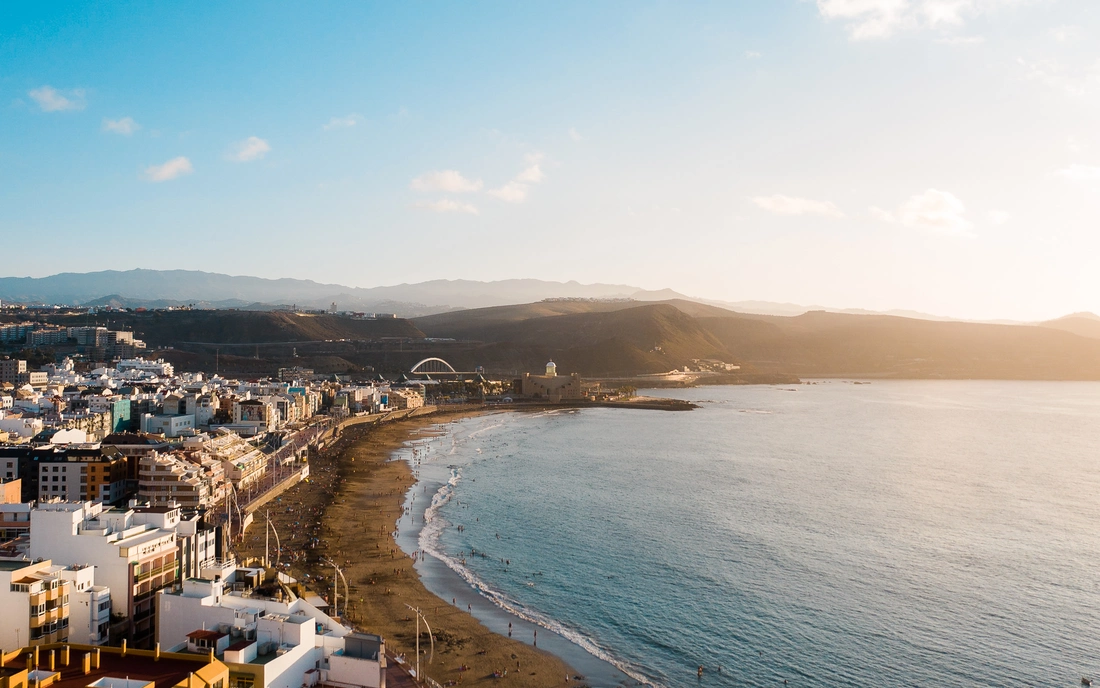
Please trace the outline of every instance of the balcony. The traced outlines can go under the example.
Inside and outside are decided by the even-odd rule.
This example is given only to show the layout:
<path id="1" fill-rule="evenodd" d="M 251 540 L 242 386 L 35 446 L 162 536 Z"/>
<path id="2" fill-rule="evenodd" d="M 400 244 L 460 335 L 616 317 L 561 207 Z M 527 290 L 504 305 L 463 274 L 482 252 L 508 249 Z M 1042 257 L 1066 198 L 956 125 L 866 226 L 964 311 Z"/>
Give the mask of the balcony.
<path id="1" fill-rule="evenodd" d="M 38 616 L 32 615 L 30 618 L 30 628 L 34 629 L 66 619 L 69 615 L 69 610 L 68 606 L 48 610 Z"/>
<path id="2" fill-rule="evenodd" d="M 135 582 L 142 582 L 160 574 L 172 571 L 173 573 L 177 568 L 177 562 L 174 561 L 157 568 L 151 568 L 147 571 L 135 575 Z"/>

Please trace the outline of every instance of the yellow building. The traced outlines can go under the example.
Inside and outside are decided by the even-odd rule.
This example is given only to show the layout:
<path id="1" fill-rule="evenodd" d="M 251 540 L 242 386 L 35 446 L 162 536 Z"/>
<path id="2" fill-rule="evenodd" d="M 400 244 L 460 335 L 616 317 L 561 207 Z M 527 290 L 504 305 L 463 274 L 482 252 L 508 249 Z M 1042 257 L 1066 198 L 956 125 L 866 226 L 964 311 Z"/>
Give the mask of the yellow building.
<path id="1" fill-rule="evenodd" d="M 229 668 L 209 654 L 164 653 L 159 650 L 133 650 L 126 647 L 96 647 L 84 645 L 54 643 L 38 647 L 24 647 L 7 652 L 0 652 L 0 688 L 228 688 Z"/>
<path id="2" fill-rule="evenodd" d="M 54 566 L 50 560 L 36 562 L 8 560 L 0 562 L 0 616 L 3 620 L 0 624 L 0 648 L 42 644 L 68 640 L 70 582 L 62 577 L 63 566 Z"/>

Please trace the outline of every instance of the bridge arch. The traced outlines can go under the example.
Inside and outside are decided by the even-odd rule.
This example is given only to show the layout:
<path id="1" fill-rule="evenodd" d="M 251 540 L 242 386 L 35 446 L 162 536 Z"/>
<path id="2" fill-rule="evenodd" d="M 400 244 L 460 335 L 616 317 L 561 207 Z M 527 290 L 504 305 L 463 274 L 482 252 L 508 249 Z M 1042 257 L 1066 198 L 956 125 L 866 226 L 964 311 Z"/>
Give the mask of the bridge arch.
<path id="1" fill-rule="evenodd" d="M 411 374 L 432 374 L 449 373 L 453 374 L 458 372 L 447 362 L 441 358 L 431 357 L 422 360 L 413 366 L 410 371 Z"/>

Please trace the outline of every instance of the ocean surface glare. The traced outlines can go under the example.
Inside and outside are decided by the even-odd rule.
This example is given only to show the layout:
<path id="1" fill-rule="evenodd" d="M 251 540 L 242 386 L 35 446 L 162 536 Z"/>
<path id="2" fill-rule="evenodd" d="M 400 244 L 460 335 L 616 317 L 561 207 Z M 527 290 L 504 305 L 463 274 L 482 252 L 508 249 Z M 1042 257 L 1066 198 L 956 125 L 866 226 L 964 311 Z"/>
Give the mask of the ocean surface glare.
<path id="1" fill-rule="evenodd" d="M 421 467 L 449 482 L 420 541 L 499 603 L 560 632 L 638 678 L 657 685 L 739 685 L 868 686 L 885 679 L 923 686 L 1023 685 L 1079 685 L 1083 676 L 1100 676 L 1092 623 L 1100 598 L 1096 565 L 1100 554 L 1100 384 L 1017 382 L 823 382 L 808 385 L 697 388 L 666 393 L 701 404 L 691 413 L 595 409 L 571 412 L 495 414 L 449 423 L 447 435 L 419 440 Z M 694 676 L 699 664 L 707 668 L 700 683 Z"/>

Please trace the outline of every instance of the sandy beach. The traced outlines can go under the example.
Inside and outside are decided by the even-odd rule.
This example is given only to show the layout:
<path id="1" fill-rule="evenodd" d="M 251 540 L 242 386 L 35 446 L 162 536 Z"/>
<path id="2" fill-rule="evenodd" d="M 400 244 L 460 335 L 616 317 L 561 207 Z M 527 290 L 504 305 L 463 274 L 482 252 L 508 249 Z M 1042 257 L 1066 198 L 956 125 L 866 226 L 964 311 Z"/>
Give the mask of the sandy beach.
<path id="1" fill-rule="evenodd" d="M 404 655 L 415 665 L 416 617 L 406 605 L 420 608 L 435 634 L 435 659 L 428 665 L 429 636 L 421 626 L 421 672 L 444 685 L 498 685 L 502 682 L 533 687 L 567 685 L 585 685 L 573 678 L 579 673 L 550 653 L 492 631 L 474 617 L 460 601 L 456 606 L 441 600 L 423 585 L 409 557 L 396 546 L 392 533 L 404 511 L 405 495 L 416 480 L 407 462 L 388 459 L 417 430 L 467 414 L 438 414 L 381 425 L 347 429 L 339 440 L 311 458 L 311 478 L 269 504 L 270 516 L 282 539 L 283 562 L 290 562 L 290 574 L 309 582 L 312 588 L 328 598 L 332 589 L 332 568 L 320 562 L 322 556 L 340 563 L 349 585 L 350 604 L 345 610 L 342 584 L 340 590 L 340 614 L 358 629 L 382 635 L 391 653 Z M 261 512 L 241 548 L 249 556 L 264 555 L 264 520 Z"/>

